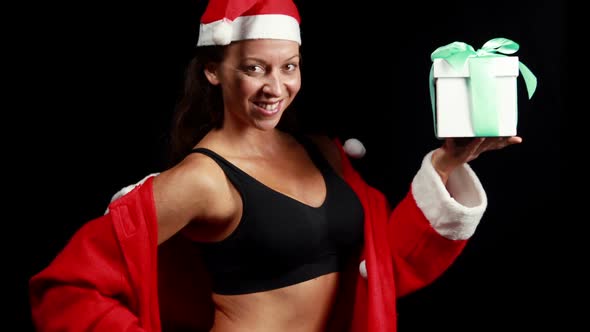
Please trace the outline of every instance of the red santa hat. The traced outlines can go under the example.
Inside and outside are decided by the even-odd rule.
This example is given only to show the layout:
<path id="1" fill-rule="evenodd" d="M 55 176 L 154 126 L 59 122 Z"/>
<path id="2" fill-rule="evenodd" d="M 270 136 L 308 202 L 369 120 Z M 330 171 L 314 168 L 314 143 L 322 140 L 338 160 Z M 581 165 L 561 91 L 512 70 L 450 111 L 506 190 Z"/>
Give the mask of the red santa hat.
<path id="1" fill-rule="evenodd" d="M 299 24 L 300 20 L 298 9 L 292 0 L 209 0 L 207 7 L 201 19 L 200 28 L 197 46 L 216 45 L 226 45 L 234 41 L 250 39 L 279 39 L 296 41 L 301 44 Z"/>

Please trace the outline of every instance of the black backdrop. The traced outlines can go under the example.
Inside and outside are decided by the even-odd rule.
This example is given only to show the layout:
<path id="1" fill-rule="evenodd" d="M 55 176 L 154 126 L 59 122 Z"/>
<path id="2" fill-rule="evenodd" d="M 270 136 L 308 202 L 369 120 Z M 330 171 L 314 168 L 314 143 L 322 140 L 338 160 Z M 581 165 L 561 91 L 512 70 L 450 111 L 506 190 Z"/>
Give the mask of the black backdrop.
<path id="1" fill-rule="evenodd" d="M 342 138 L 356 137 L 364 142 L 369 153 L 355 163 L 368 182 L 383 191 L 393 203 L 403 197 L 423 155 L 441 143 L 434 138 L 427 83 L 431 51 L 453 41 L 463 41 L 479 49 L 489 38 L 506 37 L 521 44 L 517 54 L 540 80 L 535 96 L 528 101 L 523 80 L 519 78 L 519 133 L 524 139 L 523 144 L 485 155 L 471 164 L 488 192 L 489 207 L 477 231 L 458 261 L 434 284 L 399 301 L 400 331 L 424 331 L 434 328 L 444 331 L 515 330 L 549 326 L 559 309 L 559 288 L 551 287 L 559 264 L 552 254 L 561 236 L 555 224 L 560 205 L 560 122 L 565 88 L 566 6 L 563 1 L 453 1 L 436 3 L 414 2 L 399 4 L 298 0 L 302 16 L 303 60 L 303 89 L 295 106 L 305 123 L 334 132 Z M 21 103 L 25 137 L 25 146 L 17 149 L 18 186 L 16 208 L 24 212 L 10 220 L 17 232 L 17 246 L 9 251 L 8 265 L 14 267 L 15 315 L 21 330 L 31 329 L 26 284 L 29 277 L 45 266 L 83 222 L 103 213 L 112 193 L 162 167 L 163 152 L 170 115 L 182 82 L 183 70 L 196 44 L 198 21 L 203 5 L 194 0 L 121 3 L 112 1 L 41 5 L 38 16 L 28 18 L 34 28 L 27 41 L 32 50 L 23 58 L 28 62 L 21 78 L 27 89 Z"/>

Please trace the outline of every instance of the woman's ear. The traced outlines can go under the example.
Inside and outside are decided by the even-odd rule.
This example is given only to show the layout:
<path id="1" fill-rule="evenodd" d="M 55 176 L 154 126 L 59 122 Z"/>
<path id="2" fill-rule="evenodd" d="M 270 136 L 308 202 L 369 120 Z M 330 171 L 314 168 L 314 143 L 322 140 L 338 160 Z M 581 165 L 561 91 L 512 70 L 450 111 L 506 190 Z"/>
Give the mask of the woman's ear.
<path id="1" fill-rule="evenodd" d="M 210 63 L 206 65 L 205 64 L 204 73 L 208 81 L 214 86 L 219 84 L 220 82 L 217 75 L 217 64 L 213 63 Z"/>

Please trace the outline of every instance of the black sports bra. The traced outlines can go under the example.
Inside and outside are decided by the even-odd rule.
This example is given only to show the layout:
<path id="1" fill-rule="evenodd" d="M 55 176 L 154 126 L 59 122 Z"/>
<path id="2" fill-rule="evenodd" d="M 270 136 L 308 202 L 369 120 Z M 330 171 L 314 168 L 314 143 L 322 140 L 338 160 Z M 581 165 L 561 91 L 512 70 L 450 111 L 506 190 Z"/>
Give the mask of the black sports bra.
<path id="1" fill-rule="evenodd" d="M 363 228 L 364 212 L 356 195 L 341 177 L 337 175 L 312 142 L 305 139 L 300 139 L 309 155 L 322 174 L 325 181 L 327 190 L 326 197 L 322 205 L 316 208 L 305 204 L 270 188 L 249 175 L 213 151 L 203 148 L 195 148 L 192 152 L 205 154 L 216 161 L 241 195 L 243 206 L 243 212 L 239 224 L 232 234 L 221 241 L 212 243 L 198 243 L 202 250 L 204 261 L 211 274 L 214 292 L 220 294 L 243 294 L 270 290 L 296 284 L 323 275 L 340 270 L 345 259 L 359 248 L 363 240 Z"/>

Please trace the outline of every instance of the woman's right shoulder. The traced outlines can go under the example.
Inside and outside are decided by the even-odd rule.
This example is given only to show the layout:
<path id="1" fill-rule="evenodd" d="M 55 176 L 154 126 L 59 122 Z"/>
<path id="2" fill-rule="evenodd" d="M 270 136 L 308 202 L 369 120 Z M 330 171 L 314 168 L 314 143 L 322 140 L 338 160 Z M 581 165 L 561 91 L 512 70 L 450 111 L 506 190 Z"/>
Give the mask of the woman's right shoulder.
<path id="1" fill-rule="evenodd" d="M 173 167 L 161 173 L 154 180 L 154 190 L 170 194 L 182 194 L 181 197 L 191 196 L 195 193 L 205 193 L 214 194 L 219 188 L 225 177 L 223 171 L 215 161 L 210 157 L 201 153 L 194 153 L 190 154 Z"/>
<path id="2" fill-rule="evenodd" d="M 173 167 L 164 171 L 154 178 L 153 187 L 155 202 L 159 221 L 174 220 L 185 225 L 194 220 L 217 219 L 218 216 L 230 213 L 231 207 L 220 205 L 220 202 L 227 202 L 227 200 L 220 199 L 229 195 L 227 180 L 223 171 L 212 158 L 200 153 L 192 153 Z"/>

